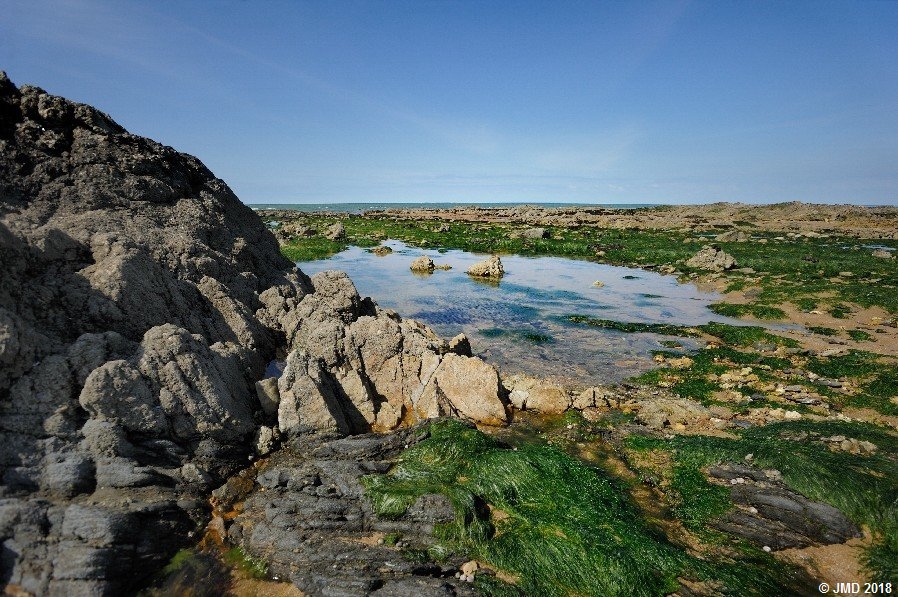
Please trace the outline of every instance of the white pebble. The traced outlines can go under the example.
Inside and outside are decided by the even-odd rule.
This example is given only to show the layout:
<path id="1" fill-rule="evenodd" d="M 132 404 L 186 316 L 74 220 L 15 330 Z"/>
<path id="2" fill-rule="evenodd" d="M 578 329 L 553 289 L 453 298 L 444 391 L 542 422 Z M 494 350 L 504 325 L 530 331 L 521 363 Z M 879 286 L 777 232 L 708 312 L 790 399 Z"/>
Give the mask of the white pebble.
<path id="1" fill-rule="evenodd" d="M 772 551 L 771 547 L 765 545 L 763 548 L 762 547 L 763 551 L 769 553 Z"/>

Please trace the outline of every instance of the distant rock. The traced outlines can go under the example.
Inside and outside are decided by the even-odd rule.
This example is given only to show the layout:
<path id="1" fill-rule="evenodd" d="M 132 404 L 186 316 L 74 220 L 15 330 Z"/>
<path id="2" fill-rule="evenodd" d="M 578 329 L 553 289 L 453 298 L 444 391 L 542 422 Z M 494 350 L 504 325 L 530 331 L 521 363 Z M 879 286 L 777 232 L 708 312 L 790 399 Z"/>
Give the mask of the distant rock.
<path id="1" fill-rule="evenodd" d="M 385 256 L 390 254 L 394 251 L 389 246 L 381 245 L 370 250 L 372 253 L 378 256 Z"/>
<path id="2" fill-rule="evenodd" d="M 720 242 L 746 242 L 751 240 L 751 234 L 746 231 L 734 229 L 717 235 L 715 239 Z"/>
<path id="3" fill-rule="evenodd" d="M 888 259 L 894 259 L 894 252 L 881 249 L 876 249 L 870 254 L 874 257 Z"/>
<path id="4" fill-rule="evenodd" d="M 714 272 L 720 272 L 732 269 L 737 266 L 736 260 L 717 246 L 706 245 L 694 256 L 686 261 L 686 265 L 693 268 L 706 270 Z"/>
<path id="5" fill-rule="evenodd" d="M 432 259 L 427 256 L 421 256 L 412 261 L 410 268 L 412 271 L 422 273 L 432 273 L 435 269 L 435 265 Z"/>
<path id="6" fill-rule="evenodd" d="M 524 238 L 531 239 L 546 239 L 549 235 L 545 228 L 537 227 L 533 228 L 529 228 L 524 230 L 520 235 Z"/>
<path id="7" fill-rule="evenodd" d="M 466 271 L 470 276 L 499 279 L 504 275 L 504 267 L 499 257 L 494 255 L 489 258 L 474 264 Z"/>
<path id="8" fill-rule="evenodd" d="M 345 238 L 346 234 L 345 229 L 342 223 L 337 222 L 332 225 L 326 230 L 325 235 L 327 239 L 336 241 Z"/>

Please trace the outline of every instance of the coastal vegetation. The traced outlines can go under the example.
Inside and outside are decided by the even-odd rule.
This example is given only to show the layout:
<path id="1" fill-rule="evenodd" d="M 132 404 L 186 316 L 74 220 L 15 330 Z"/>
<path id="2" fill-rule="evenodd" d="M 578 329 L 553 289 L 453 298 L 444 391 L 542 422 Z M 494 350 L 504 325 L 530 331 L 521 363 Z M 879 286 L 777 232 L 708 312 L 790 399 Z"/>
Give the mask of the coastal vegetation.
<path id="1" fill-rule="evenodd" d="M 761 325 L 735 325 L 719 322 L 693 326 L 612 320 L 571 313 L 566 322 L 627 334 L 655 334 L 663 348 L 652 353 L 659 366 L 630 380 L 638 386 L 657 389 L 710 408 L 722 408 L 748 421 L 762 413 L 789 413 L 789 419 L 751 423 L 720 433 L 707 429 L 687 434 L 631 433 L 632 413 L 613 410 L 590 422 L 574 410 L 557 419 L 544 418 L 523 434 L 523 422 L 503 438 L 491 437 L 457 422 L 432 423 L 429 439 L 407 450 L 391 473 L 366 477 L 365 486 L 377 512 L 385 518 L 400 516 L 421 494 L 446 494 L 456 509 L 456 523 L 438 528 L 439 550 L 475 558 L 497 572 L 477 577 L 478 588 L 486 594 L 590 595 L 673 592 L 684 581 L 695 589 L 730 594 L 772 594 L 786 587 L 796 593 L 807 592 L 810 581 L 798 570 L 744 540 L 735 541 L 714 526 L 736 508 L 729 487 L 708 477 L 711 467 L 744 463 L 780 474 L 784 487 L 839 509 L 871 535 L 860 559 L 871 579 L 887 582 L 895 576 L 898 553 L 898 436 L 888 423 L 898 416 L 898 363 L 894 355 L 843 345 L 854 341 L 867 348 L 896 321 L 897 260 L 870 257 L 876 240 L 792 234 L 752 229 L 750 241 L 728 241 L 691 230 L 545 226 L 545 236 L 528 235 L 524 224 L 493 222 L 439 222 L 372 215 L 301 214 L 296 220 L 307 234 L 283 239 L 282 253 L 295 260 L 322 259 L 351 245 L 373 247 L 390 238 L 427 249 L 570 257 L 657 271 L 712 285 L 724 294 L 722 301 L 710 306 L 715 315 L 752 321 L 793 323 L 796 314 L 818 316 L 803 332 L 834 348 L 809 350 L 802 335 Z M 712 274 L 685 264 L 703 244 L 714 244 L 734 257 L 739 267 Z M 345 237 L 331 241 L 318 234 L 338 221 L 345 225 Z M 886 315 L 864 326 L 854 315 L 871 307 Z M 677 337 L 705 342 L 705 349 L 686 351 Z M 495 328 L 483 334 L 517 339 L 520 332 Z M 838 449 L 844 439 L 871 451 Z M 520 337 L 533 343 L 551 342 L 551 337 Z M 845 410 L 863 419 L 839 415 Z"/>

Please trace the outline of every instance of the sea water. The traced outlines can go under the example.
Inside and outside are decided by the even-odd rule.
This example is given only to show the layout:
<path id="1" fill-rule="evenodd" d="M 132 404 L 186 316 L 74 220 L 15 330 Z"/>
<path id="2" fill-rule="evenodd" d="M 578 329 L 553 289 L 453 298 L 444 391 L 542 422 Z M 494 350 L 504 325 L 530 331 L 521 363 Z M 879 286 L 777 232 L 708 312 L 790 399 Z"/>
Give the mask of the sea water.
<path id="1" fill-rule="evenodd" d="M 346 271 L 362 296 L 369 296 L 381 306 L 426 323 L 445 338 L 462 332 L 469 337 L 474 353 L 497 366 L 505 374 L 521 372 L 580 386 L 621 381 L 653 367 L 652 351 L 662 348 L 660 335 L 644 333 L 630 334 L 572 323 L 566 318 L 573 314 L 617 321 L 698 325 L 712 320 L 740 324 L 735 320 L 715 315 L 707 307 L 721 298 L 715 293 L 701 291 L 692 284 L 681 284 L 672 276 L 581 260 L 552 257 L 501 256 L 506 273 L 499 282 L 479 280 L 464 273 L 473 263 L 488 257 L 459 250 L 442 251 L 415 248 L 396 240 L 385 242 L 394 252 L 380 257 L 365 249 L 352 247 L 327 259 L 297 264 L 308 275 L 331 269 Z M 425 274 L 411 272 L 410 263 L 422 254 L 431 257 L 437 265 L 449 265 L 453 269 Z M 686 350 L 698 348 L 700 343 L 694 339 L 676 338 Z"/>

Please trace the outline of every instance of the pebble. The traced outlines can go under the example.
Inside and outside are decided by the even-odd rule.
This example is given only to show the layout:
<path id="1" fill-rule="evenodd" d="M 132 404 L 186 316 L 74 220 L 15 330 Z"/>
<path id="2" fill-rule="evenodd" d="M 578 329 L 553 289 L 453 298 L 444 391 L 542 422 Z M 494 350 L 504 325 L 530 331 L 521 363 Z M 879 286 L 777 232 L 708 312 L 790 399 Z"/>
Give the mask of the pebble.
<path id="1" fill-rule="evenodd" d="M 763 551 L 769 553 L 772 551 L 771 547 L 765 545 L 763 548 L 762 547 Z"/>

